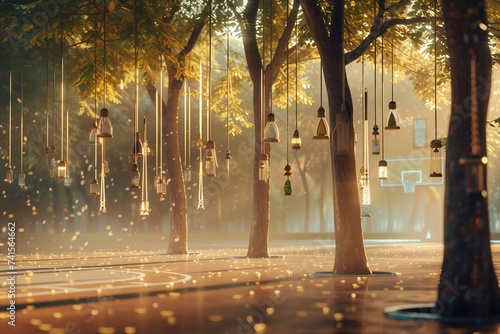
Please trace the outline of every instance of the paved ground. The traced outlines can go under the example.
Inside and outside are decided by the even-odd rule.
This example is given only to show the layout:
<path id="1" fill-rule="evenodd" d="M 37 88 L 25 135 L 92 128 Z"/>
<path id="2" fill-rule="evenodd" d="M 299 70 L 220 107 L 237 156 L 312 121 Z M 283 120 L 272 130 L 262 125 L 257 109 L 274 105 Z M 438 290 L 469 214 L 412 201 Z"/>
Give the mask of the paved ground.
<path id="1" fill-rule="evenodd" d="M 5 261 L 1 261 L 0 318 L 0 333 L 222 333 L 371 333 L 378 334 L 401 333 L 500 333 L 500 325 L 457 326 L 445 325 L 432 321 L 394 320 L 384 316 L 384 309 L 390 306 L 434 302 L 441 263 L 442 244 L 410 242 L 367 242 L 366 246 L 370 267 L 373 271 L 397 272 L 398 275 L 363 277 L 317 277 L 310 274 L 332 270 L 334 246 L 327 240 L 303 240 L 271 242 L 272 259 L 246 259 L 246 242 L 193 244 L 189 248 L 195 253 L 188 255 L 168 255 L 162 244 L 142 243 L 144 247 L 124 247 L 106 243 L 92 250 L 83 234 L 78 239 L 88 245 L 77 250 L 67 245 L 55 247 L 53 243 L 44 247 L 23 240 L 17 250 L 15 269 L 17 273 L 15 285 L 15 327 L 9 325 L 9 271 Z M 497 269 L 500 256 L 500 245 L 493 245 Z"/>

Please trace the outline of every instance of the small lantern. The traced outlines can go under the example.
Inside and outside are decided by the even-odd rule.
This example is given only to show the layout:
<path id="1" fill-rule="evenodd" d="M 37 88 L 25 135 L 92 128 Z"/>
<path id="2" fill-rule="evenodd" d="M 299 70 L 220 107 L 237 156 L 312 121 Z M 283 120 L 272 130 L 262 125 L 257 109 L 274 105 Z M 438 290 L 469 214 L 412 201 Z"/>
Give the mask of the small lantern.
<path id="1" fill-rule="evenodd" d="M 216 176 L 217 162 L 217 158 L 215 152 L 215 144 L 212 140 L 208 140 L 205 146 L 206 151 L 205 156 L 205 165 L 206 175 L 209 177 L 214 177 Z"/>
<path id="2" fill-rule="evenodd" d="M 143 144 L 141 138 L 141 134 L 138 132 L 135 133 L 134 140 L 135 142 L 131 150 L 131 156 L 135 158 L 143 157 Z"/>
<path id="3" fill-rule="evenodd" d="M 158 196 L 163 197 L 166 195 L 167 191 L 167 185 L 166 181 L 162 178 L 158 178 L 157 180 L 156 187 L 156 192 Z"/>
<path id="4" fill-rule="evenodd" d="M 297 150 L 301 148 L 301 139 L 299 133 L 297 129 L 295 129 L 293 134 L 291 142 L 292 146 L 292 149 Z"/>
<path id="5" fill-rule="evenodd" d="M 131 183 L 130 187 L 133 188 L 140 188 L 140 173 L 138 164 L 134 162 L 130 171 Z"/>
<path id="6" fill-rule="evenodd" d="M 471 155 L 459 159 L 459 164 L 464 166 L 465 186 L 465 192 L 469 194 L 480 193 L 483 197 L 487 197 L 486 187 L 486 167 L 488 160 L 486 156 L 476 155 Z"/>
<path id="7" fill-rule="evenodd" d="M 56 154 L 56 147 L 55 145 L 51 145 L 50 148 L 49 154 Z"/>
<path id="8" fill-rule="evenodd" d="M 385 128 L 387 130 L 395 130 L 400 129 L 400 123 L 399 116 L 397 111 L 396 102 L 394 101 L 390 101 L 388 106 L 389 108 L 389 112 L 387 122 L 387 124 Z"/>
<path id="9" fill-rule="evenodd" d="M 287 197 L 288 196 L 292 194 L 292 186 L 291 182 L 289 178 L 287 178 L 284 184 L 284 193 Z"/>
<path id="10" fill-rule="evenodd" d="M 150 209 L 149 205 L 149 201 L 145 200 L 141 202 L 140 213 L 141 216 L 144 216 L 149 215 Z"/>
<path id="11" fill-rule="evenodd" d="M 225 154 L 226 165 L 226 169 L 229 175 L 230 166 L 231 154 L 230 150 L 227 150 Z"/>
<path id="12" fill-rule="evenodd" d="M 265 126 L 264 133 L 265 136 L 263 141 L 266 142 L 270 143 L 274 143 L 279 142 L 279 130 L 276 124 L 275 120 L 275 116 L 272 112 L 267 115 L 267 122 Z"/>
<path id="13" fill-rule="evenodd" d="M 90 195 L 95 196 L 99 196 L 100 194 L 100 185 L 97 179 L 93 179 L 90 184 Z"/>
<path id="14" fill-rule="evenodd" d="M 290 177 L 292 176 L 291 167 L 289 164 L 287 164 L 284 169 L 285 171 L 284 176 Z"/>
<path id="15" fill-rule="evenodd" d="M 387 162 L 386 160 L 380 160 L 379 163 L 379 179 L 383 180 L 387 179 L 388 175 Z"/>
<path id="16" fill-rule="evenodd" d="M 378 130 L 380 129 L 376 123 L 373 127 L 373 130 L 372 135 L 374 135 L 374 138 L 372 142 L 372 154 L 375 155 L 379 155 L 380 153 L 380 142 L 377 138 L 377 137 L 379 134 Z"/>
<path id="17" fill-rule="evenodd" d="M 66 176 L 66 172 L 67 168 L 66 163 L 64 160 L 60 160 L 58 164 L 57 165 L 57 178 L 65 178 Z"/>
<path id="18" fill-rule="evenodd" d="M 269 166 L 268 155 L 264 153 L 261 153 L 259 157 L 259 181 L 262 181 L 267 182 L 269 178 Z"/>
<path id="19" fill-rule="evenodd" d="M 55 158 L 53 157 L 52 156 L 50 163 L 49 169 L 49 173 L 51 178 L 55 178 L 57 175 L 57 162 Z"/>
<path id="20" fill-rule="evenodd" d="M 6 175 L 5 182 L 11 184 L 13 183 L 14 177 L 13 169 L 9 166 L 7 169 Z"/>
<path id="21" fill-rule="evenodd" d="M 431 141 L 430 145 L 431 149 L 430 166 L 431 170 L 430 177 L 442 177 L 442 160 L 441 153 L 442 143 L 439 139 L 435 139 Z"/>
<path id="22" fill-rule="evenodd" d="M 25 185 L 25 175 L 24 173 L 20 173 L 18 177 L 18 185 L 21 187 L 25 187 L 26 183 Z"/>
<path id="23" fill-rule="evenodd" d="M 70 187 L 72 182 L 72 178 L 68 175 L 66 175 L 64 179 L 64 186 L 66 187 Z"/>
<path id="24" fill-rule="evenodd" d="M 371 145 L 372 150 L 372 154 L 375 155 L 379 155 L 380 153 L 380 142 L 376 137 L 372 142 L 372 147 Z"/>
<path id="25" fill-rule="evenodd" d="M 190 182 L 192 179 L 192 173 L 191 168 L 189 165 L 188 167 L 184 169 L 184 180 L 188 182 Z"/>
<path id="26" fill-rule="evenodd" d="M 325 114 L 325 110 L 323 106 L 320 106 L 317 112 L 317 116 L 319 119 L 319 121 L 317 129 L 316 134 L 313 138 L 313 139 L 318 140 L 325 139 L 329 139 L 329 126 L 327 120 L 326 122 Z"/>
<path id="27" fill-rule="evenodd" d="M 112 138 L 113 136 L 113 128 L 111 122 L 109 118 L 109 113 L 108 109 L 104 108 L 100 110 L 100 118 L 97 130 L 97 137 L 100 138 Z"/>

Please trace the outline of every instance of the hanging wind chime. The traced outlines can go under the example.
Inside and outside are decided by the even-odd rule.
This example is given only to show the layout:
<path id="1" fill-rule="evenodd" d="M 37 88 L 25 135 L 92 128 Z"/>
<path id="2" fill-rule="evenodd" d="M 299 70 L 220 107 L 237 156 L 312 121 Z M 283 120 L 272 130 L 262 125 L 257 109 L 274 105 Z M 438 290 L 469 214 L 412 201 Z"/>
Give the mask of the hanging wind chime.
<path id="1" fill-rule="evenodd" d="M 362 100 L 363 108 L 362 107 L 363 113 L 363 165 L 360 171 L 360 185 L 362 193 L 362 208 L 361 217 L 371 217 L 370 211 L 371 197 L 370 191 L 369 170 L 369 150 L 368 143 L 369 139 L 368 135 L 369 131 L 368 118 L 368 92 L 366 88 L 364 88 L 365 84 L 364 71 L 364 57 L 362 57 L 362 81 L 361 85 L 364 89 Z"/>
<path id="2" fill-rule="evenodd" d="M 229 118 L 230 108 L 230 95 L 232 94 L 231 87 L 231 83 L 230 60 L 230 32 L 228 28 L 226 37 L 227 47 L 226 45 L 227 53 L 226 72 L 227 78 L 227 88 L 226 111 L 226 143 L 227 147 L 225 155 L 226 167 L 227 174 L 229 177 L 230 170 L 230 166 L 231 154 L 229 142 L 230 130 L 229 126 L 230 126 L 229 122 L 230 116 Z"/>
<path id="3" fill-rule="evenodd" d="M 379 161 L 379 180 L 383 180 L 387 179 L 388 175 L 388 164 L 385 158 L 385 146 L 384 142 L 385 138 L 384 133 L 384 128 L 382 128 L 381 141 L 382 139 L 382 160 Z M 382 35 L 381 48 L 381 104 L 382 105 L 381 112 L 381 119 L 384 119 L 383 107 L 384 101 L 384 73 L 383 69 L 384 65 L 384 39 Z"/>
<path id="4" fill-rule="evenodd" d="M 131 155 L 133 159 L 133 163 L 130 172 L 131 183 L 130 188 L 136 189 L 141 187 L 141 181 L 139 167 L 138 158 L 143 157 L 144 149 L 143 144 L 141 139 L 141 135 L 138 129 L 139 105 L 139 80 L 138 57 L 138 30 L 137 26 L 138 22 L 137 13 L 137 0 L 135 4 L 136 7 L 134 13 L 134 89 L 135 87 L 134 96 L 134 132 L 133 143 L 131 151 Z"/>
<path id="5" fill-rule="evenodd" d="M 262 24 L 262 64 L 260 76 L 260 104 L 261 109 L 260 112 L 261 118 L 260 151 L 259 158 L 258 171 L 259 181 L 268 182 L 270 177 L 270 173 L 269 156 L 266 154 L 265 149 L 266 127 L 264 121 L 265 120 L 264 116 L 266 111 L 265 92 L 265 67 L 266 69 L 265 61 L 266 63 L 265 40 L 266 36 L 265 31 L 265 26 L 266 25 Z M 265 1 L 263 4 L 263 21 L 265 16 Z M 274 115 L 272 115 L 272 120 L 274 124 Z"/>
<path id="6" fill-rule="evenodd" d="M 57 178 L 64 179 L 66 178 L 67 165 L 64 159 L 64 39 L 63 22 L 63 18 L 61 15 L 61 19 L 60 52 L 60 74 L 61 78 L 60 87 L 60 122 L 61 154 L 60 159 L 57 165 Z"/>
<path id="7" fill-rule="evenodd" d="M 159 89 L 159 94 L 157 102 L 157 107 L 156 114 L 157 118 L 156 127 L 156 150 L 157 152 L 156 157 L 157 161 L 156 169 L 157 173 L 156 182 L 156 193 L 161 199 L 165 196 L 167 192 L 167 183 L 163 176 L 163 133 L 162 129 L 163 123 L 163 58 L 161 55 L 160 58 Z"/>
<path id="8" fill-rule="evenodd" d="M 298 21 L 295 26 L 295 41 L 296 45 L 295 52 L 295 128 L 294 132 L 292 136 L 292 149 L 297 150 L 301 148 L 301 140 L 298 129 L 298 52 L 299 48 L 298 33 Z"/>
<path id="9" fill-rule="evenodd" d="M 375 137 L 372 141 L 371 149 L 373 155 L 380 155 L 380 142 L 377 137 L 380 133 L 378 132 L 379 128 L 377 124 L 377 103 L 376 99 L 377 95 L 377 41 L 375 38 L 374 43 L 374 122 L 372 134 Z M 374 0 L 374 20 L 376 16 L 376 0 Z"/>
<path id="10" fill-rule="evenodd" d="M 316 134 L 313 137 L 314 140 L 318 140 L 329 139 L 329 125 L 327 121 L 325 116 L 326 112 L 323 106 L 323 70 L 322 61 L 320 61 L 320 98 L 320 106 L 317 112 L 317 116 L 319 119 L 318 125 L 316 130 Z"/>
<path id="11" fill-rule="evenodd" d="M 100 195 L 100 186 L 98 178 L 98 148 L 103 139 L 97 138 L 97 126 L 98 122 L 97 109 L 97 72 L 98 68 L 97 63 L 97 18 L 95 21 L 95 37 L 94 44 L 95 42 L 94 51 L 94 122 L 89 132 L 89 143 L 93 146 L 94 154 L 94 177 L 91 181 L 90 186 L 90 195 L 95 197 Z"/>
<path id="12" fill-rule="evenodd" d="M 437 138 L 437 11 L 436 13 L 437 8 L 436 1 L 434 3 L 434 70 L 434 133 L 435 135 L 433 140 L 431 140 L 430 145 L 431 150 L 430 163 L 431 172 L 429 176 L 432 177 L 442 177 L 442 159 L 441 154 L 442 148 L 442 144 L 441 140 Z M 477 102 L 472 96 L 471 98 L 471 104 Z M 472 122 L 472 112 L 471 110 L 471 124 Z M 472 70 L 472 59 L 471 61 L 471 72 Z M 472 73 L 471 76 L 472 79 Z"/>
<path id="13" fill-rule="evenodd" d="M 218 168 L 217 158 L 214 141 L 211 139 L 212 131 L 212 124 L 211 115 L 212 111 L 211 98 L 211 75 L 212 41 L 212 3 L 210 0 L 209 7 L 209 47 L 208 58 L 207 99 L 207 141 L 205 145 L 205 171 L 207 177 L 215 177 L 217 173 L 217 166 Z"/>
<path id="14" fill-rule="evenodd" d="M 21 105 L 20 120 L 20 172 L 18 176 L 18 185 L 24 189 L 26 185 L 24 170 L 24 114 L 24 66 L 21 75 L 21 92 L 20 101 Z"/>
<path id="15" fill-rule="evenodd" d="M 183 165 L 184 169 L 184 180 L 189 183 L 192 179 L 192 171 L 190 161 L 190 154 L 191 156 L 190 147 L 191 143 L 190 139 L 191 129 L 191 89 L 186 78 L 185 77 L 184 86 L 184 161 Z"/>
<path id="16" fill-rule="evenodd" d="M 203 106 L 202 101 L 203 87 L 202 83 L 203 79 L 201 58 L 200 60 L 199 69 L 199 118 L 199 134 L 197 142 L 197 147 L 199 151 L 199 161 L 198 184 L 198 204 L 197 209 L 205 209 L 204 206 L 203 177 L 203 143 L 202 138 L 203 134 L 202 113 Z"/>
<path id="17" fill-rule="evenodd" d="M 395 130 L 400 129 L 400 120 L 399 115 L 397 109 L 397 105 L 394 99 L 394 38 L 392 38 L 391 71 L 391 100 L 388 105 L 388 117 L 387 124 L 385 128 L 387 130 Z"/>
<path id="18" fill-rule="evenodd" d="M 145 115 L 143 121 L 143 132 L 144 136 L 143 145 L 142 173 L 143 174 L 142 183 L 141 199 L 140 214 L 142 216 L 149 215 L 150 209 L 148 197 L 148 189 L 147 185 L 148 171 L 148 156 L 149 150 L 146 132 L 147 128 L 147 123 Z"/>
<path id="19" fill-rule="evenodd" d="M 286 143 L 287 141 L 286 150 L 286 165 L 284 168 L 285 172 L 284 175 L 286 178 L 284 185 L 284 194 L 289 197 L 292 193 L 292 184 L 290 179 L 292 176 L 292 169 L 289 163 L 289 37 L 288 22 L 285 27 L 286 31 L 287 50 L 286 51 L 286 98 L 287 96 L 286 103 Z M 287 19 L 289 15 L 289 3 L 287 0 Z"/>
<path id="20" fill-rule="evenodd" d="M 99 211 L 103 213 L 107 212 L 106 205 L 106 193 L 105 195 L 106 185 L 105 180 L 106 174 L 109 170 L 109 166 L 106 160 L 105 149 L 106 139 L 113 137 L 113 128 L 109 117 L 109 112 L 106 107 L 107 79 L 107 63 L 106 18 L 106 1 L 104 1 L 103 20 L 103 67 L 104 71 L 103 80 L 103 109 L 101 109 L 97 132 L 97 139 L 102 138 L 101 161 L 101 167 L 100 176 L 101 180 L 100 199 L 100 206 Z"/>
<path id="21" fill-rule="evenodd" d="M 12 184 L 14 180 L 14 174 L 12 166 L 12 66 L 11 61 L 10 59 L 9 80 L 9 117 L 8 124 L 9 122 L 8 143 L 8 166 L 7 168 L 5 182 Z"/>

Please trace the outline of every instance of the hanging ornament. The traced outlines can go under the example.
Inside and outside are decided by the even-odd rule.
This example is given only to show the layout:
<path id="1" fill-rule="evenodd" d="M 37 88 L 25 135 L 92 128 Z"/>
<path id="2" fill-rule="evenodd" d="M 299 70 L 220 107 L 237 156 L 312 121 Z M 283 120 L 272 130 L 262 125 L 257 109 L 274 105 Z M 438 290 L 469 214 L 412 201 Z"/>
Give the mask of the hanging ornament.
<path id="1" fill-rule="evenodd" d="M 275 116 L 272 112 L 267 115 L 267 121 L 265 126 L 264 131 L 265 136 L 263 141 L 266 143 L 275 143 L 279 142 L 279 130 L 276 124 L 275 120 Z"/>
<path id="2" fill-rule="evenodd" d="M 386 127 L 384 128 L 387 130 L 395 130 L 400 129 L 399 120 L 399 116 L 397 110 L 396 102 L 394 101 L 390 101 L 388 106 L 389 112 L 387 123 Z"/>
<path id="3" fill-rule="evenodd" d="M 261 181 L 268 182 L 270 173 L 269 162 L 268 155 L 262 152 L 259 156 L 259 181 Z"/>
<path id="4" fill-rule="evenodd" d="M 313 139 L 318 140 L 325 139 L 329 139 L 329 126 L 327 121 L 325 117 L 325 110 L 323 106 L 320 106 L 317 112 L 317 116 L 319 119 L 319 121 L 316 132 L 316 135 L 313 136 Z"/>

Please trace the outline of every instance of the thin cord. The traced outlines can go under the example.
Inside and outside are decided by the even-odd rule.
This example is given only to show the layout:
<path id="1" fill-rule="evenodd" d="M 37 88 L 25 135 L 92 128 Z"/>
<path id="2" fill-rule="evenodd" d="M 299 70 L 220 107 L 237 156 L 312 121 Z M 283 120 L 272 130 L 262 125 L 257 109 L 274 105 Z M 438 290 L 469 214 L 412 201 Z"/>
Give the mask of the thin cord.
<path id="1" fill-rule="evenodd" d="M 230 54 L 230 33 L 228 28 L 227 37 L 227 70 L 226 68 L 227 74 L 227 99 L 226 103 L 227 111 L 226 120 L 227 136 L 226 141 L 227 139 L 227 151 L 229 151 L 229 119 L 230 103 L 231 83 L 230 78 L 231 80 L 230 64 L 229 60 Z"/>
<path id="2" fill-rule="evenodd" d="M 94 59 L 94 114 L 95 112 L 94 119 L 94 126 L 98 125 L 97 102 L 97 71 L 98 67 L 97 62 L 97 17 L 95 20 L 95 36 Z M 97 136 L 97 130 L 96 130 L 94 146 L 94 179 L 97 180 L 98 174 L 98 166 L 97 168 L 98 160 L 98 143 L 100 139 Z"/>
<path id="3" fill-rule="evenodd" d="M 382 122 L 384 122 L 384 70 L 384 37 L 382 34 L 381 43 L 381 114 Z M 385 145 L 384 143 L 385 139 L 384 130 L 385 126 L 382 126 L 381 132 L 382 134 L 381 138 L 382 144 L 382 160 L 384 160 L 385 152 Z"/>
<path id="4" fill-rule="evenodd" d="M 137 19 L 138 21 L 137 14 L 138 5 L 137 0 L 135 1 L 134 18 L 134 31 L 135 35 L 134 38 L 134 66 L 135 74 L 134 72 L 135 83 L 134 120 L 134 141 L 133 145 L 134 149 L 134 163 L 138 163 L 137 162 L 138 155 L 143 152 L 137 152 L 137 148 L 136 144 L 138 140 L 138 125 L 139 119 L 138 121 L 139 113 L 139 86 L 138 79 L 139 75 L 138 64 L 138 26 Z"/>
<path id="5" fill-rule="evenodd" d="M 212 126 L 211 111 L 212 113 L 211 94 L 211 82 L 212 60 L 212 6 L 212 0 L 209 0 L 209 51 L 208 74 L 208 84 L 207 88 L 208 94 L 207 100 L 208 104 L 207 121 L 208 119 L 207 130 L 207 137 L 210 141 L 211 138 Z"/>
<path id="6" fill-rule="evenodd" d="M 49 107 L 49 74 L 49 53 L 48 44 L 47 47 L 47 52 L 46 73 L 46 97 L 45 101 L 46 107 L 45 105 L 46 111 L 45 110 L 46 116 L 46 144 L 47 154 L 50 151 L 48 147 L 49 147 L 49 115 L 48 111 Z M 9 164 L 10 166 L 10 162 L 9 160 Z"/>
<path id="7" fill-rule="evenodd" d="M 391 100 L 394 101 L 394 36 L 392 36 L 391 54 Z"/>
<path id="8" fill-rule="evenodd" d="M 287 166 L 289 163 L 289 32 L 288 27 L 289 5 L 289 1 L 287 0 L 286 4 L 287 6 L 287 23 L 285 27 L 286 31 L 286 38 L 287 42 L 286 57 L 286 98 L 287 96 L 286 105 L 286 134 L 287 150 L 286 148 Z M 272 20 L 272 15 L 271 17 L 271 22 Z M 272 92 L 272 87 L 271 89 L 271 94 Z M 271 27 L 272 29 L 272 24 Z"/>
<path id="9" fill-rule="evenodd" d="M 63 25 L 64 21 L 63 20 L 63 16 L 61 15 L 61 30 L 60 43 L 61 41 L 60 49 L 61 53 L 60 57 L 61 69 L 61 88 L 60 86 L 61 92 L 60 100 L 61 134 L 61 160 L 64 160 L 64 104 L 64 46 Z"/>
<path id="10" fill-rule="evenodd" d="M 104 75 L 103 82 L 104 80 L 103 99 L 103 103 L 105 109 L 106 107 L 107 84 L 107 46 L 106 25 L 106 11 L 107 9 L 106 0 L 104 0 L 103 24 L 103 47 Z"/>
<path id="11" fill-rule="evenodd" d="M 56 79 L 55 58 L 56 60 L 55 50 L 56 48 L 54 47 L 52 51 L 52 63 L 53 61 L 52 74 L 53 78 L 52 85 L 52 145 L 54 149 L 55 147 L 56 124 L 56 120 L 55 99 L 56 83 Z M 56 34 L 54 30 L 53 37 L 53 45 L 55 46 L 56 42 Z M 56 154 L 55 150 L 54 150 L 50 152 L 54 154 Z"/>
<path id="12" fill-rule="evenodd" d="M 435 139 L 437 139 L 437 1 L 435 0 L 434 3 L 434 108 L 435 134 Z"/>
<path id="13" fill-rule="evenodd" d="M 295 28 L 296 45 L 295 60 L 295 128 L 297 131 L 298 127 L 298 21 Z"/>
<path id="14" fill-rule="evenodd" d="M 185 77 L 184 82 L 184 125 L 184 152 L 184 167 L 186 167 L 187 163 L 187 107 L 187 81 Z"/>
<path id="15" fill-rule="evenodd" d="M 163 160 L 162 161 L 163 155 L 163 127 L 162 129 L 163 121 L 163 59 L 161 55 L 160 57 L 161 61 L 160 70 L 161 68 L 160 75 L 160 87 L 159 110 L 159 163 L 158 167 L 159 173 L 159 179 L 163 178 L 162 168 Z"/>
<path id="16" fill-rule="evenodd" d="M 20 173 L 23 173 L 23 167 L 24 163 L 23 159 L 24 151 L 24 66 L 22 71 L 21 78 L 21 105 L 20 126 Z"/>
<path id="17" fill-rule="evenodd" d="M 323 71 L 322 60 L 320 60 L 320 106 L 323 106 Z"/>
<path id="18" fill-rule="evenodd" d="M 12 59 L 10 55 L 10 61 L 9 82 L 9 167 L 13 166 L 12 165 L 11 163 L 12 161 L 12 80 Z"/>
<path id="19" fill-rule="evenodd" d="M 377 39 L 375 39 L 374 42 L 374 108 L 375 126 L 377 123 Z M 374 0 L 374 21 L 375 23 L 376 13 L 376 0 Z"/>

